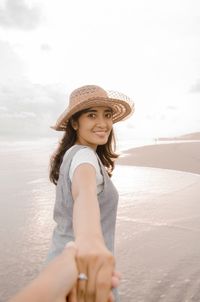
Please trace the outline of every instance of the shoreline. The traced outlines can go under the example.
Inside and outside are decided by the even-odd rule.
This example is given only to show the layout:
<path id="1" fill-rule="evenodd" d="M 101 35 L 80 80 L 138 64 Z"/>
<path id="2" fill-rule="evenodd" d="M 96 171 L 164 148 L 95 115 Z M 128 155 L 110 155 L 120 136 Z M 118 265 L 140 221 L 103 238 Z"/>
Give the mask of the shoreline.
<path id="1" fill-rule="evenodd" d="M 134 202 L 130 205 L 119 207 L 116 234 L 116 256 L 118 269 L 122 274 L 122 281 L 119 288 L 122 302 L 131 301 L 138 301 L 147 302 L 161 301 L 165 302 L 200 301 L 200 291 L 199 287 L 200 271 L 197 263 L 200 263 L 200 245 L 199 241 L 200 229 L 200 205 L 199 201 L 200 179 L 197 175 L 196 180 L 188 186 L 186 184 L 177 190 L 169 193 L 155 195 L 151 198 L 147 196 L 142 203 Z M 169 182 L 173 183 L 177 181 L 176 177 L 172 177 Z"/>
<path id="2" fill-rule="evenodd" d="M 129 171 L 133 166 L 149 168 L 149 181 L 143 176 L 135 174 L 135 178 L 129 173 L 127 181 L 130 185 L 126 187 L 126 194 L 133 201 L 125 204 L 122 200 L 127 197 L 121 194 L 121 205 L 119 205 L 116 233 L 116 256 L 118 269 L 122 274 L 122 281 L 119 290 L 122 302 L 131 301 L 151 302 L 160 301 L 167 302 L 200 301 L 200 291 L 199 287 L 200 271 L 197 264 L 200 260 L 200 245 L 199 241 L 200 229 L 200 205 L 199 201 L 200 183 L 200 142 L 174 142 L 176 143 L 158 144 L 134 148 L 122 152 L 122 156 L 117 160 L 116 164 L 129 166 Z M 139 202 L 137 201 L 136 186 L 139 177 L 145 189 L 148 181 L 148 191 L 139 195 Z M 181 173 L 170 173 L 170 178 L 165 176 L 169 174 L 165 169 L 179 171 Z M 163 184 L 171 190 L 164 190 Z M 154 168 L 163 169 L 160 171 L 154 170 Z M 155 174 L 161 175 L 156 179 Z M 157 187 L 150 187 L 155 183 Z"/>
<path id="3" fill-rule="evenodd" d="M 180 142 L 149 145 L 129 149 L 121 152 L 121 156 L 116 160 L 116 165 L 125 165 L 147 167 L 151 167 L 155 168 L 175 170 L 193 173 L 196 174 L 200 174 L 200 141 L 195 142 Z"/>

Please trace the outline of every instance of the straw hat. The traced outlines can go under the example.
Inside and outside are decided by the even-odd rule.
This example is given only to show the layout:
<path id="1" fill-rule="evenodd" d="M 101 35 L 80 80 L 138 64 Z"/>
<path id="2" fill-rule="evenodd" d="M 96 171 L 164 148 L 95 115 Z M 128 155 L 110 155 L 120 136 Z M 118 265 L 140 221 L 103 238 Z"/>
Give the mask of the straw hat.
<path id="1" fill-rule="evenodd" d="M 134 112 L 134 103 L 128 97 L 121 93 L 114 91 L 107 91 L 98 86 L 94 85 L 86 85 L 88 86 L 83 86 L 73 91 L 70 96 L 69 100 L 69 104 L 65 111 L 61 115 L 58 119 L 55 125 L 50 127 L 58 131 L 62 131 L 66 129 L 67 124 L 70 118 L 76 113 L 84 109 L 99 106 L 104 106 L 109 107 L 113 109 L 113 123 L 123 120 L 129 116 Z"/>

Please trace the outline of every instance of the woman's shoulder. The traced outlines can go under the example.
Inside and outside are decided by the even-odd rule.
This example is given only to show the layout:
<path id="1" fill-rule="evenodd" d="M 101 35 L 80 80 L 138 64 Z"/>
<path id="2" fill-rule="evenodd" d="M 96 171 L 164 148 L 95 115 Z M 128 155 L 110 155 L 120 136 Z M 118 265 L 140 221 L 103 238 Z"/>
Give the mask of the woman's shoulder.
<path id="1" fill-rule="evenodd" d="M 77 158 L 84 159 L 88 158 L 90 159 L 97 160 L 97 156 L 95 150 L 88 146 L 75 144 L 71 147 L 65 152 L 63 160 L 65 160 L 65 161 L 70 158 L 70 159 L 74 160 L 74 158 L 79 159 Z"/>
<path id="2" fill-rule="evenodd" d="M 94 151 L 91 147 L 85 146 L 80 146 L 80 148 L 77 148 L 77 149 L 74 155 L 73 160 L 73 161 L 75 160 L 79 160 L 77 159 L 84 161 L 86 160 L 93 161 L 97 162 L 97 158 L 95 150 Z"/>
<path id="3" fill-rule="evenodd" d="M 69 172 L 70 179 L 72 179 L 73 174 L 76 168 L 81 164 L 88 164 L 92 165 L 95 168 L 97 175 L 100 173 L 100 168 L 98 162 L 98 161 L 95 150 L 92 149 L 92 148 L 85 146 L 81 147 L 83 148 L 78 148 L 72 159 L 70 167 Z"/>

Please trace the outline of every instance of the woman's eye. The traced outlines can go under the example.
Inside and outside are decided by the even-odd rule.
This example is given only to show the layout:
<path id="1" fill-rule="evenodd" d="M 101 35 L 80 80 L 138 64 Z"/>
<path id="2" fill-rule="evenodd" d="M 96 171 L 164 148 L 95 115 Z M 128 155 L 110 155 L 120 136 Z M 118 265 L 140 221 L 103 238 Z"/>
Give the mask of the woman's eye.
<path id="1" fill-rule="evenodd" d="M 95 118 L 95 114 L 94 113 L 90 113 L 89 115 L 88 113 L 88 117 L 93 118 Z"/>
<path id="2" fill-rule="evenodd" d="M 112 113 L 107 113 L 106 116 L 108 119 L 112 118 Z"/>

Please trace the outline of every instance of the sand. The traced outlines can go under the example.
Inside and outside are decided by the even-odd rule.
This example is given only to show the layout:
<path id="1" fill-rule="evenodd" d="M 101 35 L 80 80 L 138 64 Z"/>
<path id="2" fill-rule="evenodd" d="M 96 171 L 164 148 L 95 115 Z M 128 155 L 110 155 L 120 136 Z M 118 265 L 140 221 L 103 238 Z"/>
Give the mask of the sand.
<path id="1" fill-rule="evenodd" d="M 195 142 L 160 144 L 132 149 L 124 152 L 122 158 L 117 160 L 118 174 L 116 178 L 118 191 L 123 193 L 120 197 L 116 234 L 116 252 L 117 266 L 123 276 L 120 288 L 121 302 L 187 302 L 200 301 L 200 174 L 200 142 Z M 7 187 L 1 187 L 1 196 L 5 196 L 1 202 L 1 238 L 2 244 L 1 270 L 2 278 L 0 288 L 4 288 L 4 297 L 10 296 L 14 287 L 22 285 L 37 274 L 39 267 L 43 263 L 48 247 L 47 240 L 51 235 L 52 216 L 51 208 L 53 192 L 53 188 L 47 186 L 45 162 L 48 153 L 45 148 L 45 152 L 37 154 L 37 150 L 23 154 L 15 151 L 9 155 L 9 161 L 2 160 L 1 175 Z M 152 180 L 157 170 L 160 179 L 156 176 L 156 185 L 152 188 Z M 128 203 L 123 203 L 124 193 L 127 192 Z M 136 182 L 139 189 L 135 195 Z M 6 301 L 2 296 L 1 294 L 0 301 Z M 186 172 L 176 172 L 172 170 L 184 171 Z M 129 174 L 130 169 L 135 173 Z M 136 201 L 136 194 L 140 200 Z M 142 190 L 145 185 L 147 190 Z M 33 165 L 28 165 L 29 161 Z M 127 167 L 119 165 L 129 165 Z M 38 180 L 38 170 L 40 176 Z M 13 223 L 15 227 L 10 227 Z"/>
<path id="2" fill-rule="evenodd" d="M 158 144 L 131 149 L 123 152 L 121 158 L 117 159 L 116 164 L 152 167 L 167 169 L 177 170 L 200 174 L 200 141 L 198 142 L 188 142 L 182 143 L 178 142 L 174 143 Z"/>
<path id="3" fill-rule="evenodd" d="M 121 302 L 155 302 L 159 301 L 166 302 L 179 302 L 200 301 L 200 185 L 200 142 L 192 143 L 187 143 L 179 143 L 149 146 L 142 147 L 129 150 L 123 153 L 124 157 L 118 160 L 117 164 L 128 165 L 153 167 L 183 171 L 187 171 L 194 174 L 187 175 L 187 177 L 192 177 L 191 182 L 184 184 L 181 188 L 165 194 L 156 195 L 152 198 L 144 197 L 143 203 L 134 203 L 134 196 L 133 199 L 133 205 L 119 206 L 116 238 L 116 254 L 118 261 L 118 268 L 123 274 L 122 282 L 120 288 Z M 172 175 L 171 182 L 177 182 L 172 170 Z"/>

